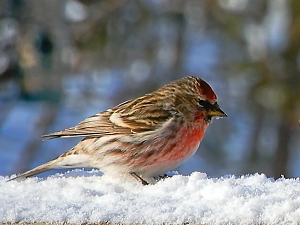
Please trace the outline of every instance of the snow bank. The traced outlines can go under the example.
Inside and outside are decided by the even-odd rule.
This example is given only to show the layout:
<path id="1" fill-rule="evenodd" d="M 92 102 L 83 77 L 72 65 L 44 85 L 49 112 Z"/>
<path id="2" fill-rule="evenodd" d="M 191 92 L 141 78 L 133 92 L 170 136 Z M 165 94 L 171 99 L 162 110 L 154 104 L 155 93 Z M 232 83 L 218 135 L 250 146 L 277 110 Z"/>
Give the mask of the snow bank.
<path id="1" fill-rule="evenodd" d="M 80 169 L 66 174 L 57 174 L 44 180 L 36 178 L 28 179 L 22 182 L 13 181 L 5 183 L 8 177 L 0 177 L 0 222 L 50 222 L 89 223 L 105 222 L 114 223 L 135 223 L 160 224 L 165 223 L 180 224 L 188 222 L 202 224 L 300 224 L 300 179 L 283 179 L 274 180 L 258 174 L 240 177 L 230 176 L 219 178 L 209 178 L 203 173 L 195 172 L 188 176 L 177 175 L 159 182 L 155 185 L 143 186 L 139 183 L 126 180 L 115 179 L 108 176 L 100 176 L 97 171 L 84 172 Z"/>

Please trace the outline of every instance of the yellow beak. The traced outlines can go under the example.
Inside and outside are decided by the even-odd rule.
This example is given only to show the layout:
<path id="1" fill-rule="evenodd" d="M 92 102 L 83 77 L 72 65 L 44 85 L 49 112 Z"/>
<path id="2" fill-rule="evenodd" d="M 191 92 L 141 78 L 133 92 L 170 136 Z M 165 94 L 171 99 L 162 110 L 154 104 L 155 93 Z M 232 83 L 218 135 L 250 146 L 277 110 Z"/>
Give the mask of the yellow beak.
<path id="1" fill-rule="evenodd" d="M 213 104 L 211 108 L 207 111 L 207 115 L 210 117 L 227 117 L 227 114 L 221 110 L 218 104 L 216 103 L 214 104 Z"/>

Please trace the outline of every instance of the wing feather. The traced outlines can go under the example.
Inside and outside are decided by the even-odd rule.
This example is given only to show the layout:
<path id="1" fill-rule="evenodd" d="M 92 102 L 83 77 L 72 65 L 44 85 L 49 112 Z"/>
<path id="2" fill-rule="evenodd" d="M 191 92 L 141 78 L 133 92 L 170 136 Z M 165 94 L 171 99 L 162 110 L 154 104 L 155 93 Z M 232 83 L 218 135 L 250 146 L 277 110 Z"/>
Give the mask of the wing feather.
<path id="1" fill-rule="evenodd" d="M 71 137 L 101 137 L 105 135 L 126 134 L 131 134 L 154 130 L 162 125 L 169 120 L 172 115 L 171 110 L 165 110 L 163 104 L 158 101 L 151 99 L 151 95 L 146 95 L 137 99 L 125 102 L 113 108 L 85 119 L 76 126 L 67 129 L 42 136 L 41 139 L 49 139 Z"/>

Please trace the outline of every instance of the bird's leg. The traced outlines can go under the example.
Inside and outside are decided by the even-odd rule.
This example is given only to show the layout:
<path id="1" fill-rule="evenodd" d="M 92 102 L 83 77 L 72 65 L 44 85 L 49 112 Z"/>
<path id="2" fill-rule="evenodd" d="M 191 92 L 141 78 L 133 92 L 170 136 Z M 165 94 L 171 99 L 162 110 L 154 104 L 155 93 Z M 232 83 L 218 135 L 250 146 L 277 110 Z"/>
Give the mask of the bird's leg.
<path id="1" fill-rule="evenodd" d="M 136 180 L 140 182 L 144 185 L 148 185 L 149 183 L 143 179 L 138 175 L 134 172 L 130 172 L 130 173 Z"/>

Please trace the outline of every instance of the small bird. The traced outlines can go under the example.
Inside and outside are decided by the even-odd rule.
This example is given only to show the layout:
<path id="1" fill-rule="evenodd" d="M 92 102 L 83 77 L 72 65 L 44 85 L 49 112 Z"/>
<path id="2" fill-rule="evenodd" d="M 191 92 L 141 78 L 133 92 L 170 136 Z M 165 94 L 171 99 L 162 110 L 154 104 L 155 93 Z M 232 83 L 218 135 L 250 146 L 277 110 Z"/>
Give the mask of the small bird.
<path id="1" fill-rule="evenodd" d="M 43 139 L 65 138 L 72 137 L 83 137 L 84 139 L 71 149 L 55 159 L 17 176 L 10 180 L 23 179 L 52 169 L 89 167 L 98 169 L 106 174 L 129 174 L 144 184 L 155 183 L 154 178 L 176 168 L 196 152 L 208 126 L 211 122 L 213 117 L 223 117 L 227 116 L 220 108 L 217 102 L 217 96 L 208 84 L 199 77 L 190 76 L 172 82 L 153 92 L 132 100 L 124 102 L 112 108 L 85 119 L 76 126 L 57 132 L 42 136 Z"/>

